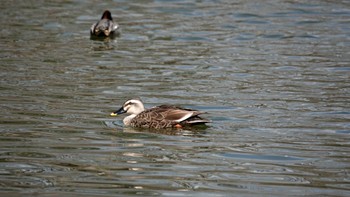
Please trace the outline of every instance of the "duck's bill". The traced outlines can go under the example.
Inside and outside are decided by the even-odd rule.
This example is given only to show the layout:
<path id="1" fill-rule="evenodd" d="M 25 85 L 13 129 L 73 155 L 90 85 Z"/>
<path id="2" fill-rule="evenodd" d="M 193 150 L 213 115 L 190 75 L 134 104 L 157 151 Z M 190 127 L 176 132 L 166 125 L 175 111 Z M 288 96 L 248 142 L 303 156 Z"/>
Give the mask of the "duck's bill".
<path id="1" fill-rule="evenodd" d="M 111 113 L 110 116 L 116 116 L 127 112 L 123 109 L 123 107 L 120 108 L 120 109 L 116 111 Z"/>

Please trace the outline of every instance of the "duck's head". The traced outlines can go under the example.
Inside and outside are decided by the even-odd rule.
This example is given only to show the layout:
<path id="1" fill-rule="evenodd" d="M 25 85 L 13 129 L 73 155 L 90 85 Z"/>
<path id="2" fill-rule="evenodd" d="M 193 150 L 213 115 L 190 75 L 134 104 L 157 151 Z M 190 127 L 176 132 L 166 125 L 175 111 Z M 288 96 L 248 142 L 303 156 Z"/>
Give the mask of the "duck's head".
<path id="1" fill-rule="evenodd" d="M 143 103 L 140 100 L 136 99 L 133 99 L 126 101 L 120 109 L 116 111 L 111 113 L 110 115 L 113 116 L 117 116 L 117 115 L 125 113 L 132 114 L 136 115 L 144 111 L 145 110 L 144 107 Z"/>
<path id="2" fill-rule="evenodd" d="M 105 10 L 101 18 L 102 19 L 100 20 L 105 19 L 113 20 L 111 14 L 112 13 L 108 10 Z"/>

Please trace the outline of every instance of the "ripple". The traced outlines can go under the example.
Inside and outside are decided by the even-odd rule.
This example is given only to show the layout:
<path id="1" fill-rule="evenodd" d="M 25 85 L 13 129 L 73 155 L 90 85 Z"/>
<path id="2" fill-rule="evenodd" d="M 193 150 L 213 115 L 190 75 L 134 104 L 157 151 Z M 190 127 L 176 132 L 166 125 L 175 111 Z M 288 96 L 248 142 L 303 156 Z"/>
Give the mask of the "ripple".
<path id="1" fill-rule="evenodd" d="M 0 155 L 3 156 L 13 156 L 22 157 L 39 158 L 52 158 L 53 156 L 49 154 L 37 152 L 4 152 L 6 153 L 1 153 Z"/>
<path id="2" fill-rule="evenodd" d="M 0 103 L 2 112 L 0 116 L 0 193 L 10 197 L 20 194 L 43 196 L 126 196 L 130 195 L 199 196 L 304 196 L 347 196 L 349 157 L 349 57 L 349 3 L 325 1 L 232 1 L 159 0 L 155 1 L 111 1 L 98 3 L 83 1 L 9 1 L 2 5 L 1 19 L 4 25 L 0 31 L 0 56 L 1 60 Z M 111 111 L 126 100 L 134 97 L 142 98 L 148 107 L 169 103 L 208 112 L 205 116 L 214 121 L 206 127 L 180 131 L 168 130 L 146 130 L 123 127 L 122 118 L 108 117 Z M 121 27 L 123 32 L 118 38 L 93 40 L 89 39 L 89 28 L 107 7 Z"/>
<path id="3" fill-rule="evenodd" d="M 227 158 L 238 159 L 242 159 L 246 160 L 248 159 L 252 161 L 257 160 L 263 160 L 270 161 L 268 160 L 279 161 L 297 161 L 304 160 L 303 158 L 287 156 L 288 155 L 283 156 L 273 155 L 264 155 L 252 154 L 234 153 L 220 153 L 222 154 L 218 154 L 218 156 L 222 156 Z"/>

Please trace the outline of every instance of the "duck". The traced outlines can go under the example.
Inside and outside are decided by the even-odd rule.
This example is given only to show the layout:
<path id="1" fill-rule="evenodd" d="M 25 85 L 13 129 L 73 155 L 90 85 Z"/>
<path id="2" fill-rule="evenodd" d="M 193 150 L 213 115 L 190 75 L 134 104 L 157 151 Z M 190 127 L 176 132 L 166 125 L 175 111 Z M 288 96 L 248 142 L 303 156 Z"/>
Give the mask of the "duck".
<path id="1" fill-rule="evenodd" d="M 113 22 L 112 16 L 110 11 L 109 10 L 105 10 L 100 20 L 92 25 L 90 29 L 90 35 L 93 36 L 102 37 L 106 37 L 113 36 L 116 31 L 117 33 L 117 29 L 119 29 L 119 25 L 118 24 Z"/>
<path id="2" fill-rule="evenodd" d="M 125 102 L 120 109 L 110 114 L 111 116 L 115 116 L 126 113 L 131 115 L 124 118 L 123 121 L 124 125 L 139 128 L 161 129 L 170 128 L 181 128 L 189 126 L 205 124 L 212 122 L 209 120 L 198 116 L 207 112 L 198 111 L 191 109 L 182 108 L 177 106 L 171 105 L 162 105 L 153 107 L 149 109 L 145 109 L 144 105 L 140 99 L 130 99 Z"/>

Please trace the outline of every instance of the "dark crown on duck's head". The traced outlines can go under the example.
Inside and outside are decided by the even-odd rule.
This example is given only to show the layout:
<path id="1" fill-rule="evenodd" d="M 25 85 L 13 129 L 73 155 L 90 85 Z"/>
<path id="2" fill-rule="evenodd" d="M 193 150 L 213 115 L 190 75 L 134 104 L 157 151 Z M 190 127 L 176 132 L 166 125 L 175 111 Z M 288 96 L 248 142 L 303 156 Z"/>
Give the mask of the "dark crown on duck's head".
<path id="1" fill-rule="evenodd" d="M 105 10 L 101 18 L 102 19 L 106 19 L 113 20 L 111 14 L 112 13 L 108 10 Z"/>

